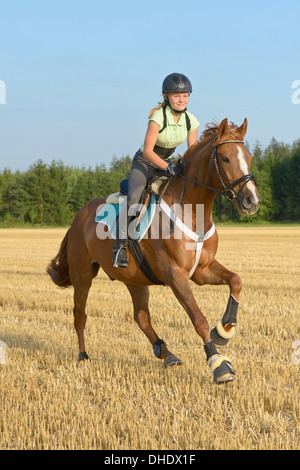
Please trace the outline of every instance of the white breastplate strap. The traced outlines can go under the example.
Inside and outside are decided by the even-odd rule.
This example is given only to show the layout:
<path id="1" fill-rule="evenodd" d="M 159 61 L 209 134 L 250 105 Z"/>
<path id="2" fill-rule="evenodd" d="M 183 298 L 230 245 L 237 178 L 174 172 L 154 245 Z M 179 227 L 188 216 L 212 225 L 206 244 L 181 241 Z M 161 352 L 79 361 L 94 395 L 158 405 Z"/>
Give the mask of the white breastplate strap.
<path id="1" fill-rule="evenodd" d="M 177 227 L 191 239 L 196 242 L 196 256 L 194 265 L 189 273 L 189 278 L 191 278 L 199 262 L 201 254 L 204 241 L 210 238 L 215 232 L 215 227 L 214 223 L 206 234 L 201 233 L 200 235 L 194 232 L 188 227 L 177 217 L 176 218 L 175 223 Z M 169 207 L 164 200 L 161 200 L 160 205 L 161 208 L 170 219 L 174 222 L 175 216 L 174 212 Z"/>

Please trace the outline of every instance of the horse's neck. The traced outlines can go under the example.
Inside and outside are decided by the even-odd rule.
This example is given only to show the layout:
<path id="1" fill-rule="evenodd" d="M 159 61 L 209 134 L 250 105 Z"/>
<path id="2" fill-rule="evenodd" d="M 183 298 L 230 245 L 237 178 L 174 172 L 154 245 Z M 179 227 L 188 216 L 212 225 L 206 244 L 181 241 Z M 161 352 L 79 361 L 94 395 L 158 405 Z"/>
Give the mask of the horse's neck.
<path id="1" fill-rule="evenodd" d="M 187 163 L 187 177 L 205 185 L 212 186 L 210 172 L 211 168 L 210 164 L 214 138 L 212 137 L 204 146 L 195 151 L 195 154 L 191 155 L 186 163 Z M 183 199 L 183 204 L 191 204 L 194 206 L 202 204 L 204 205 L 204 214 L 205 228 L 210 228 L 212 221 L 212 210 L 216 192 L 204 187 L 199 184 L 195 184 L 187 181 L 185 192 Z"/>
<path id="2" fill-rule="evenodd" d="M 189 181 L 186 181 L 182 178 L 177 178 L 170 182 L 170 186 L 166 194 L 166 201 L 171 205 L 179 202 L 184 210 L 184 205 L 191 205 L 192 207 L 194 221 L 192 225 L 196 225 L 196 218 L 199 213 L 199 208 L 201 204 L 204 206 L 204 229 L 206 233 L 212 225 L 212 209 L 216 193 L 213 191 Z M 199 148 L 199 150 L 195 149 L 195 153 L 190 155 L 185 162 L 186 164 L 186 176 L 194 181 L 211 186 L 210 175 L 210 170 L 209 166 L 213 143 L 213 138 L 204 146 Z"/>

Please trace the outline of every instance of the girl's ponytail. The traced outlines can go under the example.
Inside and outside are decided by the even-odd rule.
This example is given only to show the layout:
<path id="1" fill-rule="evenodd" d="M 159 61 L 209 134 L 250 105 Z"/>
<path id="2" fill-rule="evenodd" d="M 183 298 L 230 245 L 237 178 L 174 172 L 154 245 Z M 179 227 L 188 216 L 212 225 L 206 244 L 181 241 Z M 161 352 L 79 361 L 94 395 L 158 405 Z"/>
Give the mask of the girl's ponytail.
<path id="1" fill-rule="evenodd" d="M 165 98 L 164 101 L 161 103 L 157 103 L 160 105 L 156 107 L 151 109 L 149 113 L 149 114 L 148 118 L 150 119 L 155 111 L 160 110 L 158 109 L 165 108 L 167 106 L 167 102 Z"/>

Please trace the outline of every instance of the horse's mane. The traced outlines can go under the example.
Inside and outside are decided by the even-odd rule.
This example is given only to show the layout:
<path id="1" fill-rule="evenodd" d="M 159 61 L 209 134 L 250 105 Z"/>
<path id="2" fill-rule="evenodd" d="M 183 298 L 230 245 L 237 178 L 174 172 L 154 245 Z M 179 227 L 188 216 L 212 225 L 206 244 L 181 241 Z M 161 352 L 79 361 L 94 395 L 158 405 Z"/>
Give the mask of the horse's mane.
<path id="1" fill-rule="evenodd" d="M 219 127 L 219 123 L 215 122 L 207 123 L 205 129 L 201 135 L 199 142 L 200 143 L 201 143 L 207 140 L 212 136 L 216 136 Z M 230 134 L 228 135 L 233 134 L 237 131 L 238 127 L 239 126 L 235 125 L 232 121 L 228 124 L 228 128 L 227 133 Z"/>
<path id="2" fill-rule="evenodd" d="M 218 129 L 220 124 L 216 121 L 212 121 L 212 122 L 206 124 L 205 128 L 200 137 L 199 141 L 198 141 L 184 153 L 184 158 L 188 160 L 192 153 L 193 155 L 210 141 L 217 135 Z M 226 135 L 231 136 L 233 137 L 238 128 L 239 127 L 232 122 L 231 121 L 228 125 L 228 130 L 226 134 Z"/>

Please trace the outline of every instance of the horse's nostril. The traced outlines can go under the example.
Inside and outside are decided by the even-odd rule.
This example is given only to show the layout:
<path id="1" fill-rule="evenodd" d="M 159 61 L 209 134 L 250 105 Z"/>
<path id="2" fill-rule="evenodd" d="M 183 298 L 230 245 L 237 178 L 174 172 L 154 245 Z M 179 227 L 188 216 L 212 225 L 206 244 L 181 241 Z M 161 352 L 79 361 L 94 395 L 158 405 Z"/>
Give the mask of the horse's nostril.
<path id="1" fill-rule="evenodd" d="M 251 197 L 252 196 L 247 196 L 244 200 L 244 206 L 247 207 L 251 207 L 253 205 L 253 201 Z"/>
<path id="2" fill-rule="evenodd" d="M 256 213 L 259 207 L 261 198 L 257 198 L 255 195 L 251 194 L 246 194 L 248 195 L 244 195 L 244 197 L 241 202 L 240 207 L 240 208 L 243 213 L 252 214 Z"/>

